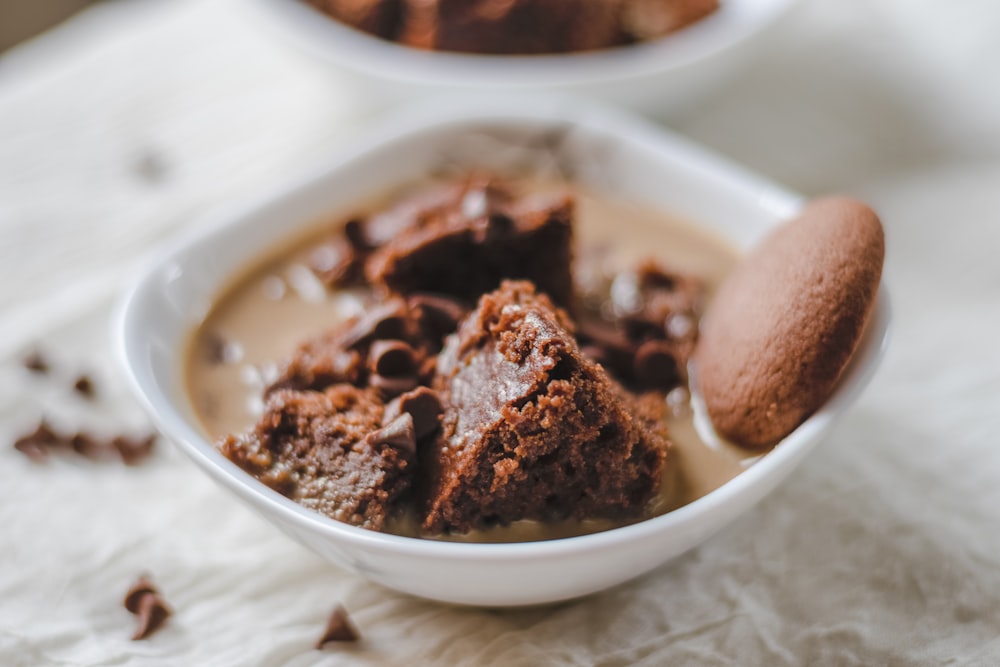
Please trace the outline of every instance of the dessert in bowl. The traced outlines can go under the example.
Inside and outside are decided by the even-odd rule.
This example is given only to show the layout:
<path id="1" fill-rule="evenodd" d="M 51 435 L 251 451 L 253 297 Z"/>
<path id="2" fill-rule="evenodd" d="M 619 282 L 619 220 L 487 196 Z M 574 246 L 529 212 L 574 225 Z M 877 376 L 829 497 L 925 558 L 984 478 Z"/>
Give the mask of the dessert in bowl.
<path id="1" fill-rule="evenodd" d="M 695 2 L 701 8 L 677 22 L 644 19 L 639 11 L 632 28 L 611 27 L 607 37 L 551 40 L 542 35 L 506 41 L 501 31 L 468 24 L 464 18 L 455 32 L 434 30 L 442 21 L 430 21 L 431 29 L 421 25 L 406 31 L 413 38 L 401 36 L 402 27 L 384 29 L 366 22 L 366 11 L 342 9 L 343 22 L 301 0 L 253 0 L 258 24 L 358 82 L 357 95 L 393 103 L 435 92 L 511 93 L 535 91 L 586 96 L 649 112 L 665 112 L 682 106 L 717 86 L 747 62 L 764 34 L 795 4 L 794 0 L 728 0 L 718 3 Z M 370 5 L 369 1 L 317 1 L 332 12 L 334 5 Z M 466 37 L 485 28 L 490 34 L 471 40 Z M 392 40 L 374 36 L 372 32 L 394 36 Z M 394 41 L 397 37 L 418 47 Z M 424 6 L 444 3 L 413 2 Z M 364 25 L 360 31 L 347 23 Z M 615 4 L 600 0 L 592 5 Z M 495 52 L 521 50 L 520 54 Z M 417 24 L 428 23 L 420 16 Z M 447 34 L 461 37 L 452 41 Z M 653 0 L 653 4 L 672 0 Z M 521 3 L 496 3 L 506 6 Z"/>
<path id="2" fill-rule="evenodd" d="M 566 288 L 558 237 L 541 244 L 537 230 L 561 230 L 557 191 L 573 188 L 577 284 L 593 255 L 616 266 L 611 275 L 619 293 L 638 275 L 657 276 L 651 267 L 633 272 L 636 260 L 652 256 L 683 276 L 698 276 L 708 295 L 737 262 L 738 253 L 801 209 L 801 199 L 631 117 L 563 101 L 534 102 L 530 108 L 513 101 L 433 105 L 404 112 L 357 149 L 312 178 L 253 205 L 169 250 L 126 299 L 121 326 L 123 356 L 134 385 L 159 427 L 201 466 L 287 532 L 332 561 L 392 588 L 443 601 L 496 606 L 542 603 L 583 595 L 642 574 L 702 541 L 752 506 L 790 472 L 870 378 L 884 343 L 888 314 L 882 289 L 855 353 L 824 404 L 769 449 L 738 447 L 719 438 L 685 412 L 686 356 L 631 352 L 632 372 L 600 354 L 615 351 L 584 328 L 584 309 Z M 348 263 L 314 262 L 318 248 L 350 242 L 356 223 L 331 231 L 333 222 L 373 217 L 427 190 L 427 177 L 444 173 L 502 175 L 540 185 L 532 210 L 518 194 L 503 221 L 446 236 L 465 249 L 429 275 L 411 251 L 437 252 L 441 234 L 430 225 L 415 245 L 411 230 L 396 230 L 383 245 L 370 244 L 364 274 L 397 295 L 418 286 L 395 301 L 352 286 L 330 290 L 321 279 L 351 282 Z M 467 259 L 493 269 L 497 255 L 481 244 L 498 234 L 505 228 L 504 258 L 526 233 L 528 249 L 545 248 L 544 260 L 519 264 L 480 284 Z M 440 462 L 447 449 L 488 457 L 482 441 L 511 442 L 521 456 L 489 461 L 489 490 L 466 463 Z M 453 332 L 427 345 L 384 327 L 451 311 Z M 353 348 L 346 366 L 310 365 L 308 354 L 275 364 L 329 331 L 335 358 Z M 338 433 L 338 456 L 310 454 L 293 466 L 282 455 Z M 481 187 L 460 176 L 464 213 L 483 207 Z M 641 452 L 602 463 L 586 432 L 604 432 L 610 453 Z M 500 384 L 496 352 L 506 344 L 513 374 Z M 564 469 L 568 447 L 591 478 L 582 485 L 576 468 Z M 348 470 L 335 462 L 350 453 L 376 452 Z M 473 409 L 492 402 L 506 420 L 482 419 Z M 640 394 L 655 396 L 656 417 L 632 402 Z M 656 333 L 640 343 L 659 350 L 669 335 Z M 424 474 L 426 459 L 444 466 L 445 474 Z M 596 249 L 611 245 L 625 251 L 609 258 Z M 529 225 L 521 216 L 536 209 L 546 213 Z M 391 301 L 394 315 L 370 316 Z M 350 487 L 374 492 L 362 503 Z M 534 423 L 522 414 L 526 405 L 540 415 Z M 559 450 L 543 462 L 538 446 Z M 314 484 L 318 477 L 337 478 L 338 485 Z M 407 474 L 417 475 L 405 489 L 396 482 Z M 549 485 L 538 495 L 526 480 Z M 608 484 L 594 493 L 594 473 Z M 441 296 L 465 298 L 459 308 Z M 503 430 L 514 420 L 528 428 Z M 304 470 L 323 470 L 311 481 Z"/>

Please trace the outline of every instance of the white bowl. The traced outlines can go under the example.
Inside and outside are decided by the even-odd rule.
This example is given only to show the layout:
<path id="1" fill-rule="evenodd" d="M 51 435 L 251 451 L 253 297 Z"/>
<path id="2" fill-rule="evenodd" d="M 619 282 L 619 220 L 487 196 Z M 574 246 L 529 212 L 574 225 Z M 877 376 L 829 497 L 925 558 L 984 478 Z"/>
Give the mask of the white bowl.
<path id="1" fill-rule="evenodd" d="M 851 367 L 826 405 L 760 460 L 722 487 L 675 511 L 632 525 L 590 535 L 531 543 L 481 544 L 440 542 L 377 533 L 338 522 L 306 509 L 264 486 L 221 455 L 206 438 L 195 417 L 183 383 L 185 343 L 227 281 L 275 244 L 373 195 L 419 178 L 441 164 L 442 156 L 483 168 L 501 168 L 527 158 L 545 162 L 548 154 L 531 158 L 528 147 L 543 137 L 561 136 L 560 161 L 576 165 L 575 179 L 589 187 L 670 211 L 714 230 L 742 246 L 748 246 L 774 224 L 799 210 L 801 199 L 647 122 L 615 112 L 563 100 L 533 100 L 530 106 L 511 99 L 478 103 L 442 102 L 403 112 L 315 175 L 241 208 L 173 247 L 134 285 L 123 302 L 119 331 L 123 362 L 135 391 L 161 431 L 213 477 L 286 532 L 332 562 L 386 586 L 423 597 L 463 604 L 501 606 L 545 603 L 588 594 L 640 575 L 697 545 L 750 508 L 776 486 L 803 459 L 870 379 L 885 344 L 889 314 L 883 286 L 872 321 Z M 777 533 L 761 539 L 781 540 Z"/>
<path id="2" fill-rule="evenodd" d="M 595 52 L 520 56 L 506 56 L 422 51 L 383 40 L 346 26 L 299 0 L 250 0 L 261 23 L 276 28 L 280 36 L 341 70 L 358 76 L 364 84 L 358 91 L 386 102 L 396 102 L 427 93 L 463 91 L 469 93 L 502 91 L 508 93 L 538 91 L 585 96 L 648 112 L 668 112 L 686 104 L 719 85 L 746 63 L 764 32 L 793 6 L 796 0 L 723 0 L 719 10 L 705 19 L 658 40 Z"/>

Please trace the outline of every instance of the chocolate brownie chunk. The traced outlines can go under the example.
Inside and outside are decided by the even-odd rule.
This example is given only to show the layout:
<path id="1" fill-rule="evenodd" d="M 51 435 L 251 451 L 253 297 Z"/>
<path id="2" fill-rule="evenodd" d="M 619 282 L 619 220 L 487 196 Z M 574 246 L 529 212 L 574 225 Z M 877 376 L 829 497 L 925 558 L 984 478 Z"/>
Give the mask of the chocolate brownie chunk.
<path id="1" fill-rule="evenodd" d="M 398 231 L 372 254 L 366 265 L 366 276 L 373 283 L 395 293 L 431 292 L 450 295 L 473 304 L 481 294 L 496 288 L 503 279 L 528 279 L 561 306 L 569 306 L 572 299 L 571 252 L 573 200 L 568 194 L 511 196 L 506 191 L 488 182 L 471 181 L 451 202 L 418 212 L 410 225 Z"/>
<path id="2" fill-rule="evenodd" d="M 697 278 L 671 273 L 652 261 L 645 261 L 634 270 L 620 272 L 612 281 L 608 298 L 602 305 L 601 312 L 582 319 L 579 329 L 578 337 L 585 354 L 603 365 L 618 379 L 631 389 L 667 391 L 688 381 L 686 367 L 697 337 L 699 319 L 704 299 L 704 287 Z"/>
<path id="3" fill-rule="evenodd" d="M 422 528 L 429 533 L 457 532 L 524 519 L 549 520 L 568 518 L 639 518 L 658 489 L 669 444 L 662 424 L 633 410 L 628 397 L 598 365 L 582 356 L 573 336 L 568 316 L 526 282 L 505 281 L 498 290 L 482 297 L 477 308 L 446 343 L 439 360 L 435 386 L 445 398 L 440 437 L 421 451 L 421 464 L 426 467 L 427 485 L 422 491 Z"/>
<path id="4" fill-rule="evenodd" d="M 884 234 L 877 215 L 864 204 L 845 198 L 830 197 L 811 202 L 798 217 L 773 231 L 727 278 L 706 315 L 696 353 L 700 387 L 712 424 L 721 435 L 747 447 L 766 448 L 786 436 L 826 401 L 858 345 L 875 302 L 884 258 Z"/>
<path id="5" fill-rule="evenodd" d="M 382 530 L 410 486 L 414 462 L 415 442 L 412 419 L 408 413 L 397 416 L 390 424 L 383 424 L 383 401 L 375 389 L 362 390 L 347 384 L 337 384 L 323 392 L 286 390 L 275 391 L 267 400 L 264 414 L 256 425 L 243 435 L 226 437 L 220 444 L 221 451 L 238 465 L 268 486 L 307 507 L 338 520 L 373 530 Z"/>
<path id="6" fill-rule="evenodd" d="M 467 310 L 462 304 L 446 296 L 421 293 L 404 300 L 397 298 L 371 305 L 367 311 L 301 344 L 284 365 L 278 377 L 265 391 L 265 395 L 283 389 L 309 390 L 320 391 L 335 384 L 346 383 L 362 388 L 370 386 L 380 388 L 387 399 L 429 383 L 434 373 L 436 357 L 445 336 L 455 330 L 458 322 Z"/>

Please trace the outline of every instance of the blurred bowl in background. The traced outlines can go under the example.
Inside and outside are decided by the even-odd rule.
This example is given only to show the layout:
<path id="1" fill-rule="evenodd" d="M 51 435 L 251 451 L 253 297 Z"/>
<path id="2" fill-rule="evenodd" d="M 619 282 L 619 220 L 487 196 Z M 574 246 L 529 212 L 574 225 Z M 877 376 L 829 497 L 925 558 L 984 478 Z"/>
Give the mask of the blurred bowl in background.
<path id="1" fill-rule="evenodd" d="M 392 105 L 431 93 L 528 93 L 540 91 L 589 97 L 658 116 L 686 106 L 705 93 L 721 85 L 747 63 L 762 35 L 795 4 L 796 0 L 723 0 L 717 12 L 687 27 L 656 40 L 599 51 L 537 55 L 489 55 L 419 50 L 375 37 L 341 23 L 300 0 L 250 0 L 256 19 L 287 41 L 356 79 L 359 92 L 377 104 Z"/>

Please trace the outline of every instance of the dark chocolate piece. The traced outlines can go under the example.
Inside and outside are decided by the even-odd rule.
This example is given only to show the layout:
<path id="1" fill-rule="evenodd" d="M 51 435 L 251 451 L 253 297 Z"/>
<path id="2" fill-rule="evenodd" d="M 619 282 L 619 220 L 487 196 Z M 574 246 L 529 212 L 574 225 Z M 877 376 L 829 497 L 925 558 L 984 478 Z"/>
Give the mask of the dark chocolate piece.
<path id="1" fill-rule="evenodd" d="M 80 375 L 74 383 L 73 388 L 77 393 L 86 398 L 90 399 L 95 396 L 95 390 L 93 382 L 88 375 Z"/>
<path id="2" fill-rule="evenodd" d="M 572 300 L 571 252 L 573 199 L 567 194 L 530 195 L 514 198 L 506 188 L 486 179 L 469 179 L 461 188 L 453 187 L 446 192 L 453 198 L 445 203 L 435 199 L 429 209 L 407 209 L 411 221 L 381 243 L 368 259 L 365 269 L 368 280 L 394 293 L 411 294 L 428 292 L 445 295 L 472 303 L 482 294 L 495 288 L 506 278 L 528 279 L 560 305 L 569 306 Z"/>
<path id="3" fill-rule="evenodd" d="M 154 584 L 147 577 L 139 577 L 136 582 L 132 584 L 125 596 L 123 603 L 126 609 L 137 616 L 137 626 L 132 639 L 137 640 L 146 638 L 162 627 L 166 620 L 172 613 L 172 609 L 163 599 Z"/>
<path id="4" fill-rule="evenodd" d="M 35 463 L 44 462 L 48 457 L 50 447 L 57 444 L 62 438 L 52 430 L 45 421 L 42 419 L 34 431 L 17 439 L 14 444 L 15 448 Z"/>
<path id="5" fill-rule="evenodd" d="M 405 412 L 397 416 L 380 428 L 367 436 L 366 440 L 369 445 L 376 447 L 381 444 L 389 445 L 397 448 L 407 454 L 412 455 L 416 454 L 416 439 L 413 416 Z"/>
<path id="6" fill-rule="evenodd" d="M 370 385 L 380 390 L 384 398 L 391 398 L 412 390 L 419 385 L 419 380 L 415 375 L 388 377 L 376 374 L 372 374 L 369 378 Z"/>
<path id="7" fill-rule="evenodd" d="M 378 340 L 373 342 L 369 349 L 369 369 L 372 374 L 386 377 L 415 376 L 418 370 L 416 353 L 412 346 L 400 340 Z"/>
<path id="8" fill-rule="evenodd" d="M 355 642 L 361 640 L 361 635 L 351 620 L 346 610 L 342 605 L 338 604 L 333 610 L 328 620 L 323 634 L 316 644 L 316 650 L 322 649 L 328 644 L 334 642 Z"/>
<path id="9" fill-rule="evenodd" d="M 386 405 L 383 420 L 385 422 L 392 420 L 401 414 L 408 413 L 412 416 L 415 434 L 418 440 L 436 431 L 440 424 L 440 416 L 443 411 L 443 406 L 438 393 L 427 387 L 419 387 L 395 398 Z"/>
<path id="10" fill-rule="evenodd" d="M 118 454 L 126 465 L 135 465 L 143 461 L 151 455 L 158 436 L 154 433 L 143 437 L 136 437 L 118 436 L 112 439 L 110 445 Z"/>
<path id="11" fill-rule="evenodd" d="M 406 303 L 398 299 L 393 299 L 366 310 L 344 334 L 340 342 L 346 348 L 357 348 L 370 343 L 378 339 L 404 339 L 408 337 L 407 312 Z"/>
<path id="12" fill-rule="evenodd" d="M 52 451 L 69 451 L 92 460 L 104 460 L 112 458 L 117 453 L 123 462 L 130 465 L 136 464 L 151 454 L 156 438 L 155 434 L 140 438 L 133 438 L 126 436 L 117 436 L 110 440 L 101 439 L 84 432 L 78 432 L 71 434 L 62 434 L 54 431 L 43 419 L 33 432 L 17 439 L 14 444 L 15 448 L 37 463 L 43 462 Z"/>
<path id="13" fill-rule="evenodd" d="M 41 352 L 37 350 L 33 350 L 26 355 L 22 360 L 22 365 L 28 370 L 40 374 L 47 374 L 50 370 L 50 365 L 47 359 L 43 356 Z"/>
<path id="14" fill-rule="evenodd" d="M 424 293 L 411 295 L 407 300 L 408 307 L 413 311 L 424 333 L 433 339 L 443 339 L 445 335 L 454 332 L 459 322 L 465 316 L 469 309 L 460 301 L 445 295 Z"/>
<path id="15" fill-rule="evenodd" d="M 648 340 L 640 345 L 636 351 L 634 359 L 634 375 L 637 385 L 643 388 L 668 390 L 680 384 L 684 375 L 679 367 L 675 349 L 670 343 L 658 340 Z"/>

